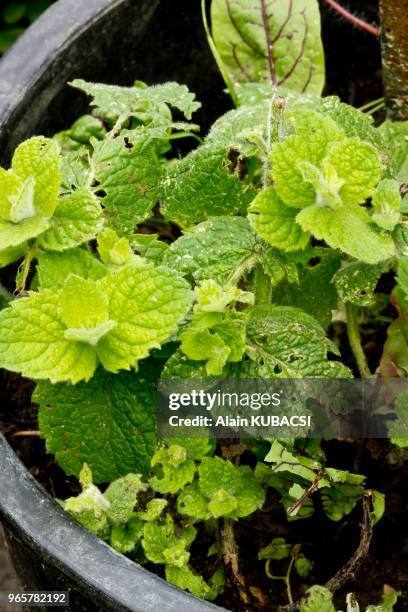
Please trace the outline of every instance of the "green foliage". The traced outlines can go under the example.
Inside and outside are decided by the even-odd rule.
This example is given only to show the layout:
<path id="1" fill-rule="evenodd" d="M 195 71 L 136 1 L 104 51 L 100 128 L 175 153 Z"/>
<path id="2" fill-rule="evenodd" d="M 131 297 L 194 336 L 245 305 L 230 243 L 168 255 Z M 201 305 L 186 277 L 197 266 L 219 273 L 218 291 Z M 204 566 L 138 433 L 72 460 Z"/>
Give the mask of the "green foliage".
<path id="1" fill-rule="evenodd" d="M 138 80 L 132 88 L 74 81 L 72 85 L 92 98 L 92 111 L 50 139 L 38 135 L 18 146 L 9 170 L 0 169 L 0 266 L 16 265 L 6 271 L 7 290 L 0 286 L 0 366 L 36 381 L 33 399 L 39 406 L 39 427 L 47 448 L 67 474 L 79 477 L 83 492 L 61 504 L 72 516 L 119 551 L 143 563 L 160 565 L 169 583 L 213 601 L 224 589 L 222 558 L 228 559 L 236 522 L 257 513 L 271 495 L 280 500 L 288 521 L 308 520 L 315 511 L 315 498 L 329 520 L 344 523 L 366 494 L 373 501 L 369 519 L 374 527 L 385 511 L 385 497 L 380 491 L 366 491 L 364 475 L 331 467 L 319 439 L 271 439 L 269 452 L 265 441 L 216 443 L 204 427 L 202 438 L 155 438 L 156 387 L 160 380 L 191 379 L 211 388 L 222 378 L 350 378 L 357 365 L 368 376 L 360 330 L 366 339 L 387 337 L 381 360 L 371 354 L 370 364 L 384 380 L 408 375 L 408 258 L 407 207 L 402 197 L 407 166 L 406 125 L 387 122 L 378 130 L 370 117 L 332 97 L 320 99 L 324 73 L 317 1 L 213 0 L 211 45 L 232 97 L 241 105 L 218 119 L 202 141 L 190 119 L 201 106 L 186 86 L 171 82 L 149 87 Z M 276 537 L 257 554 L 269 578 L 283 580 L 290 599 L 292 569 L 306 590 L 314 565 L 298 544 Z M 315 584 L 299 603 L 302 612 L 334 612 L 332 593 Z M 172 148 L 174 141 L 195 135 L 201 144 L 184 155 Z M 216 554 L 207 573 L 198 555 L 202 543 Z M 399 595 L 387 591 L 382 603 L 367 610 L 391 610 Z M 397 414 L 404 420 L 406 398 L 389 396 Z M 395 424 L 388 423 L 390 438 L 403 449 L 406 444 Z M 3 17 L 12 25 L 22 16 L 22 2 Z M 301 397 L 292 398 L 303 414 L 310 410 Z M 354 596 L 348 595 L 349 612 L 357 609 Z M 284 567 L 285 576 L 274 576 L 275 565 Z M 8 279 L 16 271 L 15 295 Z M 229 567 L 226 585 L 232 587 Z"/>
<path id="2" fill-rule="evenodd" d="M 314 1 L 296 0 L 288 4 L 283 2 L 277 3 L 270 2 L 260 3 L 253 0 L 242 2 L 235 0 L 213 0 L 212 5 L 212 24 L 214 40 L 221 59 L 234 84 L 247 83 L 271 82 L 288 90 L 320 94 L 324 83 L 324 61 L 322 44 L 320 38 L 320 19 L 318 3 Z"/>

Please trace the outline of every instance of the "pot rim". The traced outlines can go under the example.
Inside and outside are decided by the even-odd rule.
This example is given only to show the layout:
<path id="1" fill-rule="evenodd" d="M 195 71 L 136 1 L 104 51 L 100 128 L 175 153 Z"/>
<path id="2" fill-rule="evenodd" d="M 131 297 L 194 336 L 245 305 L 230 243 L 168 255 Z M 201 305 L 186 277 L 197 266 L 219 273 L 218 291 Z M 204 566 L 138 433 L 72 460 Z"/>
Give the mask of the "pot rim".
<path id="1" fill-rule="evenodd" d="M 0 518 L 8 530 L 28 549 L 64 574 L 84 596 L 89 597 L 103 608 L 113 605 L 115 609 L 136 612 L 208 612 L 225 609 L 193 596 L 177 588 L 116 551 L 72 519 L 34 478 L 20 461 L 1 433 L 0 435 Z M 44 77 L 52 73 L 52 68 L 87 30 L 124 4 L 138 2 L 138 0 L 89 0 L 82 2 L 75 0 L 59 0 L 46 11 L 20 38 L 0 61 L 0 144 L 13 149 L 22 137 L 13 135 L 19 117 L 31 100 L 32 91 Z M 160 0 L 152 0 L 148 10 L 154 11 Z M 47 97 L 40 102 L 46 110 Z M 55 94 L 55 88 L 50 94 L 49 102 Z"/>

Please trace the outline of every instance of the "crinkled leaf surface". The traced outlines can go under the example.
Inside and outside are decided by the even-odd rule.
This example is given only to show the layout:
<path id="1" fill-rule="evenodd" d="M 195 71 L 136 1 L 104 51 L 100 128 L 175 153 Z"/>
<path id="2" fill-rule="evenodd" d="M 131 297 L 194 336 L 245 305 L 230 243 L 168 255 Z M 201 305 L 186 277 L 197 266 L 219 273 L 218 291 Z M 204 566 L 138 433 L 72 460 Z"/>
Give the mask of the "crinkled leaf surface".
<path id="1" fill-rule="evenodd" d="M 10 370 L 19 372 L 32 379 L 49 379 L 54 382 L 70 380 L 75 383 L 82 379 L 89 379 L 94 373 L 97 362 L 96 352 L 92 346 L 83 343 L 68 341 L 64 336 L 66 326 L 60 317 L 58 310 L 59 300 L 58 294 L 53 290 L 46 289 L 38 293 L 34 293 L 27 297 L 12 302 L 11 307 L 0 312 L 0 366 Z"/>
<path id="2" fill-rule="evenodd" d="M 247 351 L 251 362 L 243 362 L 241 366 L 241 376 L 252 376 L 270 378 L 278 376 L 291 377 L 350 377 L 350 371 L 339 362 L 328 360 L 327 352 L 338 353 L 337 347 L 326 337 L 323 329 L 315 319 L 298 308 L 279 306 L 258 306 L 252 310 L 248 321 L 247 330 L 249 342 Z"/>
<path id="3" fill-rule="evenodd" d="M 369 264 L 375 264 L 388 259 L 394 255 L 395 251 L 394 244 L 390 236 L 382 233 L 370 222 L 370 218 L 366 210 L 358 206 L 337 209 L 315 205 L 304 209 L 297 215 L 297 220 L 304 230 L 310 232 L 317 238 L 323 240 L 331 247 L 340 249 L 353 257 Z"/>
<path id="4" fill-rule="evenodd" d="M 150 87 L 121 87 L 114 85 L 92 83 L 88 83 L 80 79 L 76 79 L 70 85 L 81 90 L 93 98 L 92 105 L 96 107 L 102 116 L 115 117 L 128 113 L 129 114 L 142 110 L 145 104 L 153 105 L 168 104 L 176 108 L 184 114 L 189 120 L 192 114 L 201 107 L 201 104 L 195 100 L 195 95 L 189 92 L 187 87 L 174 82 L 170 82 Z"/>
<path id="5" fill-rule="evenodd" d="M 156 151 L 155 141 L 149 137 L 143 129 L 128 131 L 122 131 L 120 135 L 112 139 L 106 139 L 102 141 L 93 141 L 94 151 L 92 159 L 92 165 L 95 170 L 95 178 L 100 184 L 101 202 L 105 209 L 105 216 L 108 224 L 115 229 L 119 235 L 132 234 L 136 225 L 148 217 L 158 198 L 157 189 L 161 171 Z"/>
<path id="6" fill-rule="evenodd" d="M 95 196 L 86 189 L 79 189 L 70 194 L 60 198 L 49 228 L 38 240 L 39 245 L 48 250 L 61 251 L 72 248 L 95 238 L 102 225 L 102 210 Z"/>
<path id="7" fill-rule="evenodd" d="M 12 170 L 24 181 L 29 178 L 33 178 L 35 182 L 34 187 L 34 206 L 37 216 L 50 217 L 53 213 L 57 204 L 57 198 L 61 181 L 60 164 L 60 148 L 56 141 L 39 136 L 30 139 L 22 143 L 15 151 L 12 162 Z"/>
<path id="8" fill-rule="evenodd" d="M 182 159 L 169 166 L 168 170 L 162 181 L 160 189 L 160 201 L 164 215 L 171 220 L 180 221 L 188 224 L 197 223 L 211 216 L 233 214 L 246 209 L 255 195 L 255 190 L 250 186 L 245 184 L 234 174 L 230 174 L 226 164 L 226 150 L 217 144 L 207 144 L 198 148 Z"/>
<path id="9" fill-rule="evenodd" d="M 198 468 L 199 476 L 199 488 L 201 492 L 209 501 L 209 509 L 214 517 L 225 516 L 236 519 L 250 514 L 262 506 L 265 498 L 263 489 L 254 478 L 252 470 L 247 466 L 236 467 L 231 462 L 218 457 L 204 458 Z"/>
<path id="10" fill-rule="evenodd" d="M 388 266 L 385 264 L 380 264 L 372 265 L 361 262 L 351 262 L 344 265 L 334 276 L 334 281 L 340 300 L 346 302 L 361 306 L 371 306 L 374 300 L 373 295 L 380 276 L 385 272 Z"/>
<path id="11" fill-rule="evenodd" d="M 194 278 L 197 282 L 206 279 L 215 279 L 223 282 L 233 275 L 238 267 L 243 267 L 254 258 L 256 246 L 258 242 L 255 234 L 250 227 L 247 220 L 240 217 L 233 217 L 221 216 L 212 218 L 199 224 L 190 230 L 183 236 L 174 242 L 166 252 L 163 259 L 164 264 Z"/>
<path id="12" fill-rule="evenodd" d="M 131 472 L 148 473 L 155 444 L 155 390 L 149 379 L 131 372 L 122 372 L 116 376 L 99 369 L 88 383 L 51 385 L 47 382 L 42 382 L 38 385 L 33 399 L 40 405 L 39 422 L 42 435 L 46 440 L 48 451 L 55 455 L 58 463 L 66 473 L 78 476 L 85 461 L 91 468 L 96 482 L 110 482 Z"/>
<path id="13" fill-rule="evenodd" d="M 77 276 L 69 276 L 60 290 L 56 292 L 46 289 L 12 303 L 11 307 L 0 313 L 0 365 L 35 379 L 49 379 L 54 382 L 89 380 L 100 360 L 107 370 L 115 372 L 137 366 L 138 361 L 147 356 L 152 348 L 157 348 L 170 336 L 187 312 L 192 301 L 192 294 L 186 282 L 167 270 L 154 269 L 150 264 L 144 263 L 137 267 L 129 267 L 107 276 L 98 282 L 83 279 Z"/>
<path id="14" fill-rule="evenodd" d="M 170 337 L 189 310 L 193 297 L 188 284 L 176 274 L 165 269 L 154 268 L 149 264 L 142 264 L 137 267 L 123 269 L 101 280 L 101 286 L 109 300 L 110 319 L 117 321 L 117 326 L 101 340 L 98 346 L 98 356 L 105 368 L 114 372 L 120 369 L 127 369 L 149 355 L 151 348 L 159 348 L 162 343 Z"/>
<path id="15" fill-rule="evenodd" d="M 300 612 L 337 612 L 332 602 L 333 595 L 331 591 L 320 585 L 315 585 L 308 589 L 306 596 L 301 600 L 300 607 Z"/>
<path id="16" fill-rule="evenodd" d="M 320 16 L 318 3 L 314 0 L 294 0 L 290 2 L 274 2 L 270 0 L 212 0 L 212 24 L 214 40 L 220 55 L 234 83 L 268 81 L 291 90 L 320 94 L 324 83 L 324 62 L 323 51 L 320 35 Z"/>
<path id="17" fill-rule="evenodd" d="M 311 234 L 304 232 L 296 220 L 297 211 L 294 209 L 285 205 L 283 201 L 279 198 L 274 188 L 272 187 L 260 192 L 250 205 L 248 218 L 252 226 L 259 235 L 267 242 L 273 246 L 286 252 L 302 250 L 307 244 Z"/>
<path id="18" fill-rule="evenodd" d="M 37 274 L 39 287 L 46 289 L 54 289 L 62 286 L 69 275 L 74 274 L 82 278 L 93 280 L 97 280 L 103 277 L 107 273 L 106 269 L 100 261 L 90 252 L 82 248 L 74 248 L 61 253 L 57 252 L 41 252 L 38 256 Z"/>

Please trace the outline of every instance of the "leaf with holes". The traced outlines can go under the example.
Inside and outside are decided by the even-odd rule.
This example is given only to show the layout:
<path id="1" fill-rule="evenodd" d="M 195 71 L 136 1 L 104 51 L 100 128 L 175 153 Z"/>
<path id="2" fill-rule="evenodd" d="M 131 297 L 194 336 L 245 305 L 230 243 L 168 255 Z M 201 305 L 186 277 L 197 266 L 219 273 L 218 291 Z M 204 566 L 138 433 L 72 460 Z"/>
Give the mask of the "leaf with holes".
<path id="1" fill-rule="evenodd" d="M 157 188 L 161 174 L 161 167 L 157 156 L 155 140 L 151 139 L 142 129 L 130 131 L 122 131 L 120 135 L 114 138 L 101 141 L 92 140 L 94 151 L 91 162 L 99 188 L 100 199 L 105 209 L 106 222 L 120 235 L 132 234 L 137 224 L 148 218 L 158 198 Z"/>

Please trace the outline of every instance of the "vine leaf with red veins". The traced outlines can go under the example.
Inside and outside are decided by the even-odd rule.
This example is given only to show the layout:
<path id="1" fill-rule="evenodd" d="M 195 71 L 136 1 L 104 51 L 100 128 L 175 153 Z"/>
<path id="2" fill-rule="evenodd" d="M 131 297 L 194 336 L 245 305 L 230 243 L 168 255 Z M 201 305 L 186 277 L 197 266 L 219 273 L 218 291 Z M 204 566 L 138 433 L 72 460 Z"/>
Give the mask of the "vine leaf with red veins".
<path id="1" fill-rule="evenodd" d="M 220 57 L 234 84 L 268 82 L 285 90 L 320 95 L 324 84 L 325 75 L 324 56 L 320 33 L 320 14 L 317 0 L 288 0 L 288 2 L 275 2 L 271 0 L 213 0 L 211 10 L 213 37 Z"/>

